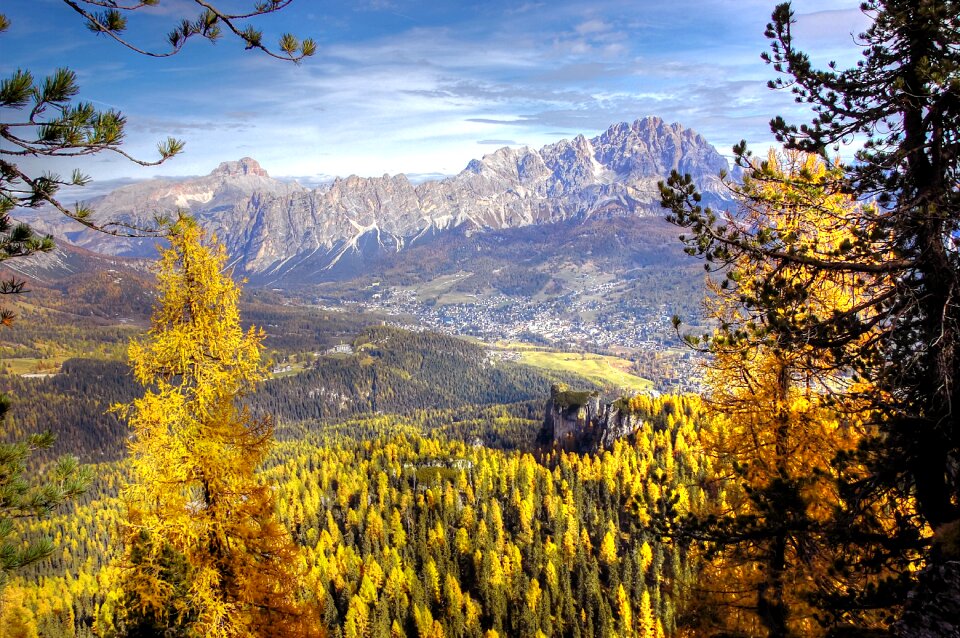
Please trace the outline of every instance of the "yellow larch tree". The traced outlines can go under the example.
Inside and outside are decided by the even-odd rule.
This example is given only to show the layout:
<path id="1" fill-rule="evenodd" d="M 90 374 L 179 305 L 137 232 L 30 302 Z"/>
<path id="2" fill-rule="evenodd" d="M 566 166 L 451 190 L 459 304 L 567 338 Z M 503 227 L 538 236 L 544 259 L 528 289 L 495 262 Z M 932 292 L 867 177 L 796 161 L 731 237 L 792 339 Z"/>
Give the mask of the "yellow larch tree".
<path id="1" fill-rule="evenodd" d="M 851 199 L 841 188 L 839 170 L 818 157 L 792 151 L 779 155 L 771 151 L 766 161 L 755 165 L 736 189 L 742 205 L 738 215 L 727 218 L 728 226 L 767 234 L 756 240 L 798 258 L 788 263 L 757 253 L 718 252 L 717 259 L 726 269 L 726 280 L 710 283 L 713 294 L 706 304 L 719 327 L 705 342 L 711 356 L 707 376 L 711 425 L 700 435 L 726 497 L 686 531 L 705 542 L 711 557 L 697 585 L 706 622 L 748 635 L 781 638 L 822 635 L 826 629 L 816 621 L 817 607 L 809 604 L 844 588 L 833 568 L 845 541 L 837 533 L 846 505 L 842 489 L 862 467 L 851 461 L 871 419 L 861 398 L 868 390 L 813 328 L 804 339 L 795 339 L 797 325 L 813 326 L 848 315 L 850 330 L 860 331 L 844 347 L 861 347 L 868 357 L 878 333 L 870 308 L 860 304 L 868 287 L 874 296 L 892 284 L 881 275 L 825 270 L 817 266 L 829 256 L 841 253 L 857 231 L 847 223 L 864 204 Z M 891 521 L 897 509 L 909 515 L 910 503 L 877 503 Z M 842 467 L 847 482 L 838 480 L 837 456 L 849 459 Z"/>
<path id="2" fill-rule="evenodd" d="M 24 605 L 23 593 L 19 588 L 9 587 L 0 592 L 0 637 L 7 638 L 39 638 L 35 615 L 29 608 Z"/>
<path id="3" fill-rule="evenodd" d="M 238 306 L 240 291 L 225 269 L 226 255 L 222 244 L 206 240 L 204 231 L 190 218 L 181 219 L 171 228 L 170 247 L 161 253 L 158 275 L 159 298 L 146 341 L 131 343 L 129 356 L 135 377 L 146 389 L 143 397 L 116 409 L 124 413 L 133 431 L 129 445 L 134 480 L 122 490 L 127 510 L 124 560 L 120 585 L 123 591 L 117 618 L 120 635 L 169 635 L 212 638 L 310 635 L 317 624 L 297 595 L 300 565 L 297 548 L 276 516 L 273 489 L 256 475 L 273 437 L 269 419 L 254 419 L 240 401 L 265 374 L 261 356 L 263 332 L 255 328 L 242 330 Z"/>

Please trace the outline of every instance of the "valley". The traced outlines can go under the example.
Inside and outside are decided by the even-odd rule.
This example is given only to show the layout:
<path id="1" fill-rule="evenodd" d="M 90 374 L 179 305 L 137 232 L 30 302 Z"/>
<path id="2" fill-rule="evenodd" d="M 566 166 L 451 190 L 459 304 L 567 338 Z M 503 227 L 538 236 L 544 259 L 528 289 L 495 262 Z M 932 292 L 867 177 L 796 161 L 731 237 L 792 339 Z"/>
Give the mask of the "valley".
<path id="1" fill-rule="evenodd" d="M 673 395 L 651 398 L 696 382 L 698 370 L 672 334 L 670 314 L 696 317 L 698 304 L 674 297 L 669 285 L 699 291 L 701 274 L 670 243 L 671 228 L 655 218 L 614 217 L 441 237 L 375 261 L 367 273 L 315 283 L 249 285 L 239 305 L 244 326 L 262 326 L 271 374 L 246 401 L 253 417 L 271 419 L 276 437 L 262 474 L 277 487 L 278 515 L 311 566 L 308 605 L 323 613 L 317 624 L 334 635 L 413 635 L 425 630 L 468 636 L 521 635 L 578 626 L 583 635 L 608 635 L 614 625 L 629 631 L 629 613 L 664 634 L 685 621 L 676 611 L 692 582 L 695 557 L 677 554 L 645 527 L 662 494 L 700 503 L 707 497 L 698 460 L 674 449 L 675 441 L 695 441 L 701 418 L 698 404 Z M 97 482 L 68 512 L 23 524 L 26 536 L 54 535 L 69 549 L 23 572 L 12 586 L 23 614 L 49 635 L 88 638 L 115 624 L 118 548 L 111 540 L 122 517 L 121 487 L 130 479 L 129 427 L 108 408 L 141 395 L 127 364 L 126 343 L 142 337 L 155 301 L 153 274 L 139 262 L 69 247 L 16 266 L 32 292 L 16 302 L 17 325 L 3 334 L 1 383 L 17 403 L 5 435 L 11 441 L 48 426 L 58 435 L 52 448 L 35 454 L 32 466 L 40 470 L 67 453 L 96 468 Z M 601 454 L 558 454 L 539 442 L 552 385 L 594 390 L 608 400 L 639 393 L 634 410 L 638 431 Z M 512 610 L 529 608 L 528 591 L 542 592 L 530 614 Z M 666 484 L 658 469 L 670 467 L 672 479 Z"/>
<path id="2" fill-rule="evenodd" d="M 229 264 L 217 276 L 250 277 L 237 302 L 238 330 L 262 328 L 264 375 L 244 398 L 243 418 L 274 437 L 259 474 L 277 499 L 275 513 L 306 567 L 296 581 L 309 626 L 333 636 L 671 636 L 694 635 L 702 622 L 700 592 L 719 597 L 723 568 L 693 540 L 673 534 L 696 517 L 749 497 L 729 460 L 703 453 L 737 431 L 704 403 L 706 358 L 683 342 L 683 335 L 711 333 L 718 321 L 706 319 L 704 267 L 685 252 L 677 229 L 652 208 L 592 195 L 590 211 L 517 223 L 477 224 L 475 219 L 438 227 L 435 219 L 411 236 L 391 235 L 348 219 L 358 233 L 304 253 L 295 247 L 268 267 L 234 236 Z M 14 300 L 17 324 L 2 335 L 0 381 L 16 405 L 3 437 L 11 443 L 48 428 L 57 439 L 32 457 L 30 470 L 45 471 L 63 454 L 96 468 L 97 482 L 66 513 L 23 521 L 16 530 L 27 537 L 55 536 L 66 549 L 24 571 L 13 581 L 20 612 L 50 635 L 90 638 L 123 626 L 121 549 L 110 538 L 122 524 L 132 466 L 130 428 L 112 406 L 129 405 L 146 391 L 133 377 L 127 343 L 140 341 L 163 299 L 153 292 L 159 282 L 149 250 L 129 256 L 98 253 L 82 234 L 69 236 L 88 247 L 62 242 L 55 252 L 10 262 L 4 276 L 21 279 L 31 292 Z M 252 206 L 263 223 L 297 186 L 262 193 L 251 187 L 271 183 L 265 171 L 244 160 L 227 164 L 201 182 L 218 181 L 221 195 L 176 201 L 214 205 L 197 216 L 211 230 Z M 481 173 L 513 156 L 500 152 L 467 170 Z M 350 178 L 335 187 L 364 190 L 372 185 Z"/>
<path id="3" fill-rule="evenodd" d="M 683 349 L 670 321 L 678 315 L 688 330 L 702 330 L 703 275 L 699 265 L 683 253 L 676 228 L 666 223 L 656 202 L 656 183 L 673 168 L 692 172 L 712 203 L 725 201 L 715 178 L 728 164 L 697 132 L 652 117 L 614 125 L 596 138 L 575 137 L 537 150 L 504 148 L 473 161 L 456 176 L 412 186 L 403 176 L 364 179 L 351 176 L 312 190 L 273 178 L 252 158 L 223 163 L 206 177 L 154 181 L 123 187 L 92 202 L 101 220 L 147 227 L 154 215 L 187 211 L 225 243 L 237 276 L 247 276 L 251 293 L 303 311 L 303 319 L 339 311 L 402 327 L 474 338 L 489 343 L 503 340 L 529 343 L 555 350 L 617 355 L 637 363 L 655 391 L 697 390 L 700 360 Z M 143 321 L 153 301 L 143 296 L 156 240 L 115 238 L 78 227 L 63 216 L 38 212 L 30 222 L 62 238 L 57 252 L 8 263 L 15 275 L 28 281 L 60 311 L 106 316 L 118 322 Z M 9 362 L 19 371 L 52 367 L 38 358 Z M 268 343 L 285 337 L 267 323 Z M 282 369 L 287 355 L 279 353 L 275 363 Z M 342 331 L 333 338 L 354 338 Z M 53 366 L 67 358 L 62 351 Z"/>

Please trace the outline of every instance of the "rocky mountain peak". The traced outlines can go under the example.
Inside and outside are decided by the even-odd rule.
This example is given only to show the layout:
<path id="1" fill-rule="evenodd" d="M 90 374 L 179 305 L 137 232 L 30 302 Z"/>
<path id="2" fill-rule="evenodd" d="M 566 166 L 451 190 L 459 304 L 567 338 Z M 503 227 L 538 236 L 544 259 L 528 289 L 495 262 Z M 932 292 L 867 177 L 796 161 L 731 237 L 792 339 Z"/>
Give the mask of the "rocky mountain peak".
<path id="1" fill-rule="evenodd" d="M 538 149 L 524 146 L 504 147 L 469 163 L 464 171 L 444 179 L 413 184 L 402 174 L 368 178 L 348 175 L 316 190 L 272 178 L 252 157 L 222 163 L 209 176 L 176 180 L 155 180 L 123 187 L 93 203 L 100 218 L 145 225 L 158 213 L 187 209 L 205 226 L 216 232 L 244 274 L 274 278 L 284 277 L 295 269 L 320 278 L 335 266 L 363 268 L 368 250 L 398 250 L 434 229 L 497 230 L 572 220 L 630 215 L 663 215 L 657 183 L 674 170 L 691 174 L 706 197 L 725 198 L 715 175 L 729 167 L 725 159 L 697 133 L 654 116 L 614 125 L 594 138 L 579 135 Z M 144 257 L 153 255 L 153 241 L 106 241 L 100 232 L 48 229 L 51 233 L 67 235 L 78 245 L 114 254 Z"/>
<path id="2" fill-rule="evenodd" d="M 668 126 L 664 120 L 657 116 L 647 116 L 636 120 L 628 127 L 636 131 L 647 130 L 662 130 L 663 128 Z M 683 128 L 678 124 L 676 123 L 668 127 L 676 130 L 680 130 Z"/>
<path id="3" fill-rule="evenodd" d="M 257 161 L 249 157 L 245 157 L 237 161 L 232 161 L 222 162 L 211 174 L 211 176 L 233 177 L 243 175 L 253 175 L 268 178 L 269 174 L 260 165 Z"/>

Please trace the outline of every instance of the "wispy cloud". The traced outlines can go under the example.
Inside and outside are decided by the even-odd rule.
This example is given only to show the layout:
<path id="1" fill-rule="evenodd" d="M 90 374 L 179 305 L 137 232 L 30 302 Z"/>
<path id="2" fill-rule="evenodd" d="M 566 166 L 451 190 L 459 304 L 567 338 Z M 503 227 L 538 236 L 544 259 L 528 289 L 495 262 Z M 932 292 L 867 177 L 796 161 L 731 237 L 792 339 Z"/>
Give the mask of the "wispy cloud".
<path id="1" fill-rule="evenodd" d="M 773 5 L 767 0 L 741 0 L 735 12 L 722 0 L 630 4 L 612 0 L 509 3 L 496 0 L 467 8 L 459 3 L 367 0 L 347 6 L 295 3 L 277 15 L 275 29 L 303 33 L 304 27 L 316 25 L 321 49 L 315 59 L 293 67 L 226 43 L 192 48 L 174 60 L 158 62 L 130 57 L 99 39 L 74 59 L 53 51 L 47 58 L 68 60 L 78 69 L 92 99 L 120 106 L 129 117 L 128 144 L 132 153 L 152 155 L 157 141 L 170 134 L 186 139 L 188 151 L 171 162 L 180 172 L 205 174 L 221 161 L 252 154 L 274 175 L 298 175 L 318 185 L 329 175 L 394 173 L 447 174 L 461 170 L 482 145 L 540 145 L 580 133 L 592 136 L 613 123 L 653 115 L 697 129 L 724 152 L 742 137 L 762 146 L 772 141 L 766 124 L 775 113 L 802 121 L 806 112 L 786 95 L 764 88 L 773 71 L 758 59 L 768 45 L 761 34 Z M 858 53 L 849 36 L 867 26 L 854 1 L 810 0 L 798 3 L 797 41 L 812 52 L 853 61 Z M 104 177 L 135 174 L 128 162 L 112 161 L 92 165 Z M 25 34 L 15 44 L 16 57 L 38 55 Z M 160 25 L 169 14 L 154 16 Z"/>

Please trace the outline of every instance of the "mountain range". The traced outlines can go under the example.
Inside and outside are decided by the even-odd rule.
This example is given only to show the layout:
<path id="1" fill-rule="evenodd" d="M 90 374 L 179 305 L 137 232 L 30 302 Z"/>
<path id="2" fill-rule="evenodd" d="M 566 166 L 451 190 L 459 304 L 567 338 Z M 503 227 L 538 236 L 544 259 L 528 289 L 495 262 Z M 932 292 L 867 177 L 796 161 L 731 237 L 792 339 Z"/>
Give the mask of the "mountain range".
<path id="1" fill-rule="evenodd" d="M 469 163 L 461 173 L 444 179 L 413 184 L 404 174 L 369 178 L 349 176 L 311 190 L 299 184 L 273 178 L 251 157 L 223 163 L 207 176 L 177 180 L 157 179 L 125 186 L 90 202 L 99 221 L 119 221 L 148 226 L 157 214 L 186 209 L 223 241 L 239 272 L 259 282 L 312 282 L 349 277 L 376 255 L 396 253 L 455 231 L 457 235 L 521 228 L 536 225 L 626 216 L 661 216 L 657 183 L 674 170 L 690 174 L 708 199 L 722 199 L 725 192 L 717 176 L 729 168 L 725 159 L 697 132 L 652 116 L 629 123 L 618 123 L 590 140 L 582 135 L 537 149 L 505 147 Z M 70 225 L 67 219 L 52 216 L 35 225 L 78 246 L 103 254 L 131 257 L 152 257 L 156 251 L 154 238 L 120 239 Z"/>

